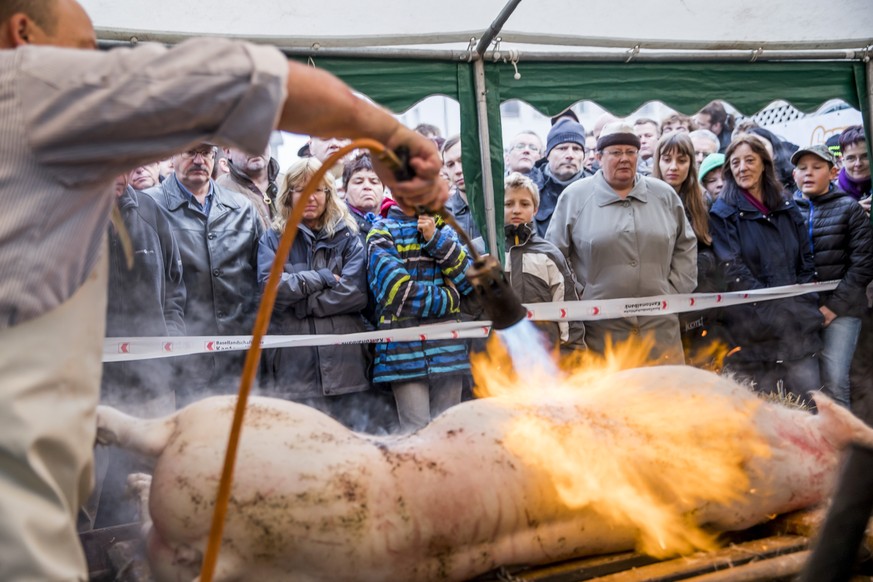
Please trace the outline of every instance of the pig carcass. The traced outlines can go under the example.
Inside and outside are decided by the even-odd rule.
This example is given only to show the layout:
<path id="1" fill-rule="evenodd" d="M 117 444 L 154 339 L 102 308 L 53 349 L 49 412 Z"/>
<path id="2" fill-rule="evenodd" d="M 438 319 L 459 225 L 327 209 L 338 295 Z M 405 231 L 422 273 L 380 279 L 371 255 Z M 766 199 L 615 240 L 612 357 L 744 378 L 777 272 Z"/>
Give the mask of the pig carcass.
<path id="1" fill-rule="evenodd" d="M 814 505 L 826 498 L 834 480 L 840 451 L 850 440 L 873 446 L 873 430 L 825 398 L 818 399 L 818 415 L 765 402 L 732 380 L 689 367 L 664 366 L 619 371 L 594 388 L 539 389 L 534 397 L 481 399 L 455 406 L 412 436 L 374 437 L 354 433 L 312 408 L 274 399 L 252 398 L 246 417 L 215 580 L 385 581 L 463 580 L 503 565 L 536 564 L 639 547 L 645 526 L 632 518 L 647 503 L 666 507 L 660 518 L 690 521 L 715 531 L 742 530 L 782 513 Z M 208 535 L 235 400 L 234 396 L 204 399 L 163 419 L 139 420 L 102 406 L 98 414 L 98 439 L 156 458 L 148 504 L 151 522 L 147 552 L 158 580 L 194 580 L 198 575 Z M 583 476 L 568 479 L 563 468 L 553 472 L 555 448 L 564 447 L 558 459 L 582 451 Z M 741 473 L 740 491 L 709 495 L 723 471 Z M 708 465 L 708 448 L 727 455 L 725 464 Z M 699 482 L 699 494 L 677 489 L 677 485 Z M 641 489 L 640 503 L 615 511 Z M 529 442 L 536 432 L 547 433 L 546 444 Z M 682 458 L 687 449 L 704 456 Z M 631 466 L 631 476 L 617 474 Z M 666 422 L 651 424 L 662 415 Z"/>

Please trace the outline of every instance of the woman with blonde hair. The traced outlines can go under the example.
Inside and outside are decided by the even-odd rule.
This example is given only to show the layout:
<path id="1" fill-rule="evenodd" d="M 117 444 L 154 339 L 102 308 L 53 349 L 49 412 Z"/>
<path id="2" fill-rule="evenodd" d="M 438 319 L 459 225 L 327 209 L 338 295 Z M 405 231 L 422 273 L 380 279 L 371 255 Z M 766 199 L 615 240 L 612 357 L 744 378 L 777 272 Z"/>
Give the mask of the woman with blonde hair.
<path id="1" fill-rule="evenodd" d="M 693 141 L 687 133 L 673 132 L 662 137 L 657 144 L 653 157 L 653 177 L 663 180 L 676 191 L 684 207 L 686 216 L 697 239 L 697 286 L 694 292 L 707 293 L 718 291 L 721 285 L 718 276 L 717 262 L 712 246 L 712 238 L 709 231 L 709 210 L 698 178 Z M 718 321 L 718 312 L 714 310 L 680 313 L 680 331 L 687 364 L 710 367 L 710 359 L 713 355 L 713 342 L 719 341 L 722 335 Z"/>
<path id="2" fill-rule="evenodd" d="M 296 204 L 306 204 L 295 242 L 285 262 L 269 333 L 283 335 L 320 334 L 344 334 L 365 331 L 367 326 L 360 312 L 367 304 L 366 252 L 357 232 L 357 225 L 344 203 L 338 198 L 334 182 L 330 175 L 322 180 L 308 200 L 301 200 L 302 190 L 322 164 L 314 158 L 303 158 L 288 168 L 277 202 L 278 214 L 273 225 L 260 239 L 258 261 L 260 286 L 266 283 L 281 235 Z M 304 403 L 319 409 L 354 429 L 363 430 L 369 419 L 355 417 L 361 400 L 349 396 L 369 389 L 367 348 L 361 344 L 311 347 L 278 348 L 264 351 L 261 385 L 264 394 Z"/>

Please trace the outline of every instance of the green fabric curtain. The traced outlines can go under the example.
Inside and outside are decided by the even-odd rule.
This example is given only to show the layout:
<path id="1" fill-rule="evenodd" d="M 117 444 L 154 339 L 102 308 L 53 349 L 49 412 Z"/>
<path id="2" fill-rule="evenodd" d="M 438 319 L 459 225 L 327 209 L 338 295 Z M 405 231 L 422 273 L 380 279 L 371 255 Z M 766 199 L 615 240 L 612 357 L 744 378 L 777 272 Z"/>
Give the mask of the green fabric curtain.
<path id="1" fill-rule="evenodd" d="M 313 62 L 317 66 L 331 72 L 340 78 L 355 90 L 360 92 L 389 109 L 397 113 L 407 110 L 421 100 L 432 95 L 444 95 L 460 102 L 458 79 L 458 64 L 454 63 L 397 59 L 374 59 L 316 58 Z M 306 64 L 306 59 L 294 59 Z"/>
<path id="2" fill-rule="evenodd" d="M 615 63 L 522 62 L 518 64 L 521 80 L 513 79 L 514 70 L 510 64 L 498 64 L 500 101 L 521 99 L 545 114 L 555 115 L 579 100 L 591 100 L 618 116 L 627 116 L 648 101 L 658 100 L 685 114 L 693 114 L 715 98 L 726 101 L 745 114 L 755 113 L 775 100 L 784 99 L 801 111 L 812 112 L 829 99 L 840 98 L 859 110 L 863 97 L 859 92 L 859 83 L 866 89 L 864 69 L 861 63 L 841 62 L 752 63 L 721 62 Z"/>
<path id="3" fill-rule="evenodd" d="M 486 241 L 486 249 L 488 242 L 485 214 L 485 205 L 482 182 L 482 159 L 480 151 L 480 136 L 474 79 L 475 75 L 473 65 L 458 65 L 459 86 L 463 95 L 469 95 L 469 103 L 461 102 L 461 147 L 463 154 L 462 160 L 468 200 L 478 227 Z M 500 261 L 503 261 L 502 253 L 503 243 L 503 177 L 504 167 L 503 160 L 502 127 L 500 116 L 500 102 L 491 96 L 490 89 L 486 95 L 487 117 L 490 138 L 489 151 L 491 159 L 491 169 L 495 187 L 495 215 Z M 493 68 L 485 68 L 485 87 L 497 86 L 499 71 Z M 472 181 L 467 176 L 473 176 Z"/>
<path id="4" fill-rule="evenodd" d="M 594 63 L 574 62 L 522 62 L 518 64 L 521 80 L 513 79 L 514 69 L 507 63 L 485 62 L 487 108 L 494 182 L 498 244 L 502 254 L 503 149 L 499 105 L 508 100 L 521 99 L 546 115 L 554 115 L 581 100 L 591 100 L 618 116 L 627 116 L 648 101 L 658 100 L 683 113 L 692 114 L 714 99 L 723 99 L 745 114 L 757 112 L 775 100 L 784 99 L 803 112 L 812 112 L 829 99 L 840 98 L 861 111 L 869 136 L 870 122 L 866 115 L 867 82 L 864 65 L 857 62 L 810 62 L 750 63 L 724 62 Z M 402 59 L 363 59 L 315 58 L 315 64 L 334 73 L 356 90 L 395 112 L 402 112 L 428 96 L 442 94 L 460 103 L 463 162 L 468 199 L 481 232 L 486 233 L 479 136 L 473 63 L 421 61 Z"/>

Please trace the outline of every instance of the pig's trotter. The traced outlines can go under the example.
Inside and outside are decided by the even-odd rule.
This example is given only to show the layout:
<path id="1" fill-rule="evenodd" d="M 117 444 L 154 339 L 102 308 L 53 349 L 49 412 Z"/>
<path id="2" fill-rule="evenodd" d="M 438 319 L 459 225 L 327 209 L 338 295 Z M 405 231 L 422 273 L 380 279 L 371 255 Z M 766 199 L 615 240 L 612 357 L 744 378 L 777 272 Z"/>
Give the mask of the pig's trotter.
<path id="1" fill-rule="evenodd" d="M 149 510 L 149 495 L 152 479 L 150 475 L 143 473 L 135 473 L 128 476 L 127 483 L 127 492 L 137 503 L 142 523 L 142 529 L 143 533 L 148 533 L 152 526 L 152 522 Z"/>
<path id="2" fill-rule="evenodd" d="M 98 406 L 97 413 L 97 443 L 104 445 L 117 445 L 123 448 L 137 452 L 148 457 L 156 457 L 161 454 L 171 438 L 176 426 L 176 414 L 161 418 L 153 419 L 141 419 L 130 416 L 108 406 Z"/>

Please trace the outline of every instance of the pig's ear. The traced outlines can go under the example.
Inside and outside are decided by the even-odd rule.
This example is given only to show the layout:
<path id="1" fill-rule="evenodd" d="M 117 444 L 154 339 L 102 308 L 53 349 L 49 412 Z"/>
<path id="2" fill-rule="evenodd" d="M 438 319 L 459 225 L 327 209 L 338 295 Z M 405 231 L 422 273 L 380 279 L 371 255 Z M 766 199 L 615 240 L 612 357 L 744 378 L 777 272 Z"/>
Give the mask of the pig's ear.
<path id="1" fill-rule="evenodd" d="M 817 391 L 813 396 L 819 413 L 816 420 L 820 422 L 822 427 L 822 433 L 827 440 L 838 449 L 843 449 L 852 442 L 873 448 L 873 429 L 852 414 L 846 409 L 822 393 Z"/>

